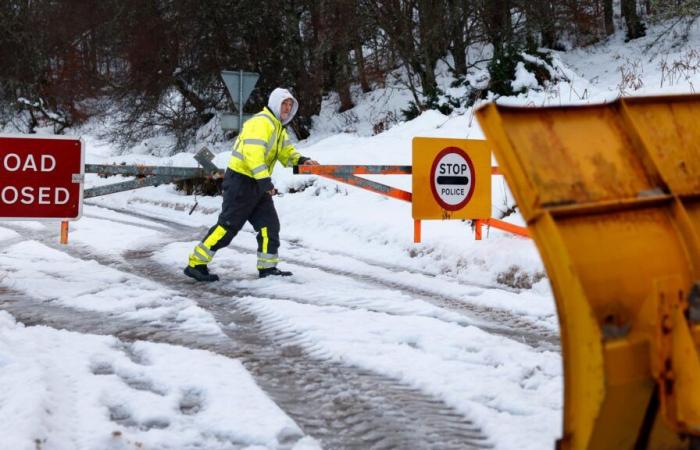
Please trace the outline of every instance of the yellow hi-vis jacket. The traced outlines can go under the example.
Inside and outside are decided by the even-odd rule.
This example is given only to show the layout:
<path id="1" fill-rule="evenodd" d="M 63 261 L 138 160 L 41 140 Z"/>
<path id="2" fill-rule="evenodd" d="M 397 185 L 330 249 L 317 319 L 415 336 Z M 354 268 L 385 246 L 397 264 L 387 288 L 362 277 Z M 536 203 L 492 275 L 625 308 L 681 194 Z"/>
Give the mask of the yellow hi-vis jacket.
<path id="1" fill-rule="evenodd" d="M 289 138 L 286 130 L 282 124 L 266 106 L 262 111 L 246 121 L 233 147 L 232 156 L 229 161 L 228 167 L 232 170 L 255 179 L 264 191 L 274 189 L 270 177 L 276 161 L 280 161 L 285 167 L 297 165 L 301 156 L 295 149 Z"/>

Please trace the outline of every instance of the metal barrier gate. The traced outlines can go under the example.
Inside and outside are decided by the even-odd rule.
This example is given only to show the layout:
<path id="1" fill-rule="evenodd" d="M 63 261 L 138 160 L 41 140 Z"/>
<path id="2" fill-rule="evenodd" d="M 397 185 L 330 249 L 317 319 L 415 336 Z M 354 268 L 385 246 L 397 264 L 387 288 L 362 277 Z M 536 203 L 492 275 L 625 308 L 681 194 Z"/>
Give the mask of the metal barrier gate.
<path id="1" fill-rule="evenodd" d="M 412 193 L 380 183 L 357 176 L 358 175 L 413 175 L 413 166 L 399 165 L 319 165 L 315 166 L 293 166 L 293 174 L 316 175 L 347 184 L 381 195 L 411 203 L 413 198 Z M 492 227 L 506 232 L 524 237 L 530 237 L 529 231 L 524 227 L 493 218 L 487 219 L 477 219 L 473 220 L 475 240 L 482 240 L 482 226 Z M 421 243 L 421 220 L 414 220 L 414 243 Z M 497 167 L 491 167 L 491 175 L 502 175 Z"/>
<path id="2" fill-rule="evenodd" d="M 224 171 L 216 166 L 212 161 L 215 156 L 205 146 L 193 156 L 201 167 L 179 167 L 114 164 L 101 165 L 97 164 L 84 164 L 84 174 L 95 174 L 105 177 L 119 175 L 136 177 L 135 179 L 123 182 L 110 184 L 86 189 L 83 194 L 83 199 L 91 198 L 146 187 L 176 182 L 193 178 L 218 178 L 223 176 Z M 60 244 L 68 244 L 69 221 L 61 221 Z"/>
<path id="3" fill-rule="evenodd" d="M 576 107 L 522 108 L 487 105 L 476 113 L 539 249 L 554 289 L 560 322 L 565 381 L 564 431 L 558 449 L 700 449 L 700 216 L 700 95 L 623 99 L 607 104 Z"/>
<path id="4" fill-rule="evenodd" d="M 113 164 L 85 164 L 84 173 L 95 174 L 105 177 L 119 175 L 137 177 L 132 180 L 90 188 L 84 191 L 83 198 L 86 199 L 131 190 L 195 178 L 222 178 L 225 172 L 213 163 L 214 155 L 204 146 L 194 157 L 200 167 L 180 167 Z M 404 201 L 412 202 L 412 193 L 360 177 L 356 175 L 412 175 L 412 166 L 380 165 L 318 165 L 316 166 L 293 166 L 294 174 L 316 175 L 344 183 L 382 195 Z M 474 221 L 475 237 L 479 241 L 482 237 L 482 226 L 484 225 L 522 236 L 529 237 L 528 229 L 493 218 Z M 67 244 L 69 222 L 65 221 L 61 223 L 61 243 Z M 414 221 L 414 242 L 420 242 L 420 221 Z M 493 167 L 491 175 L 500 175 L 498 168 Z"/>

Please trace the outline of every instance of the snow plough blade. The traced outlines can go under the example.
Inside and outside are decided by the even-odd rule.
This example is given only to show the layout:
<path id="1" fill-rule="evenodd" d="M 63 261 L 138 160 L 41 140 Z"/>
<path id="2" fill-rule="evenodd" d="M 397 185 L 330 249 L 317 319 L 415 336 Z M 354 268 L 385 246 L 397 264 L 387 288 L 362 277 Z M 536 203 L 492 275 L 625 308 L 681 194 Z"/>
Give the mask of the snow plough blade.
<path id="1" fill-rule="evenodd" d="M 700 125 L 700 95 L 619 99 L 609 104 L 545 108 L 506 107 L 488 104 L 476 114 L 544 261 L 555 296 L 560 323 L 565 383 L 563 436 L 556 445 L 560 449 L 700 449 Z"/>

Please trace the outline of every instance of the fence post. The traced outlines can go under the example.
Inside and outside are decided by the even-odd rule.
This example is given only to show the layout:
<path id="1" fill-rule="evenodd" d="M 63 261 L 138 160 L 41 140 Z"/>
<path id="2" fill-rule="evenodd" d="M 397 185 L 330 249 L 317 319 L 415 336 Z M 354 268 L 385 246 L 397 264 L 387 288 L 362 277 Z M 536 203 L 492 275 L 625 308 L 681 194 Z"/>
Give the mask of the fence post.
<path id="1" fill-rule="evenodd" d="M 60 244 L 65 245 L 67 245 L 68 241 L 69 222 L 67 221 L 62 221 L 61 223 L 60 236 Z"/>

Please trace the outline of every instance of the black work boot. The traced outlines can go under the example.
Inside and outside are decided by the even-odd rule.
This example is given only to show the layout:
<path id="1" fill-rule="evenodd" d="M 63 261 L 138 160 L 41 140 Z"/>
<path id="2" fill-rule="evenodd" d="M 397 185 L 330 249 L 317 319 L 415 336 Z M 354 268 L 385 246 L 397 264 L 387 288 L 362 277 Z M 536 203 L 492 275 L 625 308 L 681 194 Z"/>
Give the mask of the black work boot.
<path id="1" fill-rule="evenodd" d="M 259 278 L 264 278 L 270 276 L 291 276 L 292 272 L 288 271 L 284 271 L 280 270 L 276 267 L 271 267 L 273 268 L 259 269 Z"/>
<path id="2" fill-rule="evenodd" d="M 184 270 L 184 274 L 198 281 L 203 282 L 213 282 L 219 280 L 219 276 L 214 274 L 210 273 L 206 265 L 198 265 L 193 267 L 188 265 Z"/>

